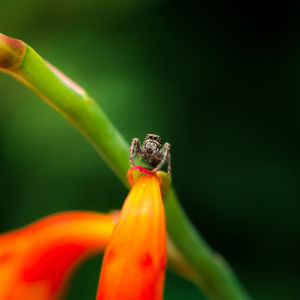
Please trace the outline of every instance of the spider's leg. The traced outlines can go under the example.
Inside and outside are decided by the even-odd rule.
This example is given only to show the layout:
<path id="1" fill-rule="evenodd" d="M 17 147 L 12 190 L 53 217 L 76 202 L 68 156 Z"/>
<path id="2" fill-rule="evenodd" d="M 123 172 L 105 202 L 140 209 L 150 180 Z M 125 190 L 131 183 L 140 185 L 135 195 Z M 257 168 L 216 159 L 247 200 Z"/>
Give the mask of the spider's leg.
<path id="1" fill-rule="evenodd" d="M 168 173 L 171 177 L 171 155 L 169 151 L 167 159 L 168 167 Z"/>
<path id="2" fill-rule="evenodd" d="M 165 143 L 161 150 L 159 151 L 159 155 L 161 159 L 161 160 L 157 166 L 152 170 L 152 172 L 156 172 L 160 170 L 166 162 L 168 158 L 171 147 L 172 146 L 168 143 Z"/>
<path id="3" fill-rule="evenodd" d="M 138 138 L 133 138 L 129 151 L 129 158 L 130 166 L 133 167 L 135 166 L 135 158 L 137 154 L 141 154 L 141 147 L 140 142 Z"/>
<path id="4" fill-rule="evenodd" d="M 147 151 L 143 148 L 145 147 L 141 147 L 140 150 L 139 156 L 140 154 L 140 158 L 141 164 L 143 159 L 146 161 L 146 157 Z"/>

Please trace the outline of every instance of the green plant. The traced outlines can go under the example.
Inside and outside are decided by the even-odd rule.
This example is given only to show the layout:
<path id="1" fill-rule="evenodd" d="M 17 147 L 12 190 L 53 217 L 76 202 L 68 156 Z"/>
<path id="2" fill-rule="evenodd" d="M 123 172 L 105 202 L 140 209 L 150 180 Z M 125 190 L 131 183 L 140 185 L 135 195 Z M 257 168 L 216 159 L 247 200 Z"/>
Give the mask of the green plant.
<path id="1" fill-rule="evenodd" d="M 0 70 L 11 75 L 26 85 L 61 114 L 84 135 L 123 183 L 129 188 L 126 175 L 129 168 L 128 155 L 129 145 L 108 118 L 96 102 L 80 87 L 43 59 L 30 47 L 21 41 L 13 39 L 1 34 L 0 39 Z M 185 261 L 194 271 L 193 281 L 203 290 L 206 295 L 212 299 L 225 300 L 239 300 L 250 299 L 241 287 L 231 269 L 219 254 L 214 253 L 195 229 L 185 214 L 179 203 L 175 190 L 172 186 L 164 198 L 168 234 Z"/>

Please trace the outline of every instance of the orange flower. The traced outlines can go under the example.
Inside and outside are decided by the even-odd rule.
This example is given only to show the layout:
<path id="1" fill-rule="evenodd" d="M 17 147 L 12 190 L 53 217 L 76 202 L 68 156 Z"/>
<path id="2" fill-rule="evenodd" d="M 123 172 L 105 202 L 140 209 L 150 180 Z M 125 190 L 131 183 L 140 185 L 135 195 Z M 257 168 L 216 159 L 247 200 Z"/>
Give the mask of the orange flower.
<path id="1" fill-rule="evenodd" d="M 0 300 L 54 300 L 61 299 L 62 293 L 75 268 L 84 260 L 99 252 L 108 244 L 105 254 L 99 284 L 97 300 L 138 300 L 162 300 L 164 278 L 166 263 L 166 234 L 164 209 L 162 201 L 160 182 L 162 181 L 163 193 L 167 185 L 165 176 L 153 174 L 137 167 L 129 171 L 129 180 L 133 186 L 123 206 L 121 213 L 104 214 L 88 212 L 69 212 L 57 214 L 40 220 L 28 226 L 5 234 L 0 235 Z"/>
<path id="2" fill-rule="evenodd" d="M 114 230 L 111 238 L 105 252 L 99 283 L 97 300 L 157 300 L 162 299 L 164 278 L 166 263 L 166 233 L 164 208 L 162 200 L 160 185 L 160 178 L 153 174 L 148 172 L 148 174 L 141 175 L 135 182 L 123 206 L 120 218 Z M 133 175 L 130 170 L 129 177 L 133 181 Z"/>
<path id="3" fill-rule="evenodd" d="M 0 235 L 0 300 L 50 300 L 58 299 L 63 289 L 73 270 L 86 258 L 97 253 L 105 247 L 111 234 L 117 218 L 114 214 L 108 215 L 89 212 L 66 212 L 47 217 L 28 226 L 2 235 Z"/>

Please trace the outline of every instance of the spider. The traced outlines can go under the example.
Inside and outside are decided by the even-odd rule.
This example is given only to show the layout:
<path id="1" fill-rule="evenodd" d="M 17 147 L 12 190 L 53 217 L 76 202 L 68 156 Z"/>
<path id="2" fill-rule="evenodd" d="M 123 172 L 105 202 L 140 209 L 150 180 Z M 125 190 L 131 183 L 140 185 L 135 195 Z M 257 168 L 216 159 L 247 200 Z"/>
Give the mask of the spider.
<path id="1" fill-rule="evenodd" d="M 162 148 L 161 140 L 161 136 L 154 134 L 147 134 L 143 143 L 142 148 L 138 138 L 133 138 L 129 151 L 129 159 L 131 167 L 135 167 L 135 158 L 138 154 L 142 158 L 153 167 L 152 172 L 157 172 L 163 167 L 166 162 L 168 163 L 168 174 L 171 175 L 171 160 L 170 151 L 171 147 L 170 143 L 165 143 Z"/>

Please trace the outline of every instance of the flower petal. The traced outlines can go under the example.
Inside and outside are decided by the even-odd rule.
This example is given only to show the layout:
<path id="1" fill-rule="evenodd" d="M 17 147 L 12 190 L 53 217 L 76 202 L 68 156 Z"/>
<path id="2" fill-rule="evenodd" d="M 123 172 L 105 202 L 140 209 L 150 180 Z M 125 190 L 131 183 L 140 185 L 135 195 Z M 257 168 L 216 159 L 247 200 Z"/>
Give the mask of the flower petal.
<path id="1" fill-rule="evenodd" d="M 49 300 L 57 299 L 61 294 L 63 287 L 68 280 L 74 269 L 85 259 L 99 252 L 105 247 L 111 234 L 116 221 L 115 215 L 86 212 L 64 212 L 48 217 L 42 219 L 26 227 L 4 234 L 0 235 L 0 299 L 11 300 Z"/>
<path id="2" fill-rule="evenodd" d="M 157 300 L 162 299 L 164 278 L 166 263 L 166 236 L 165 217 L 160 188 L 159 179 L 155 174 L 146 174 L 138 178 L 134 184 L 123 206 L 120 218 L 114 230 L 111 238 L 105 252 L 100 278 L 98 290 L 97 300 L 114 300 L 118 299 L 127 300 Z"/>

